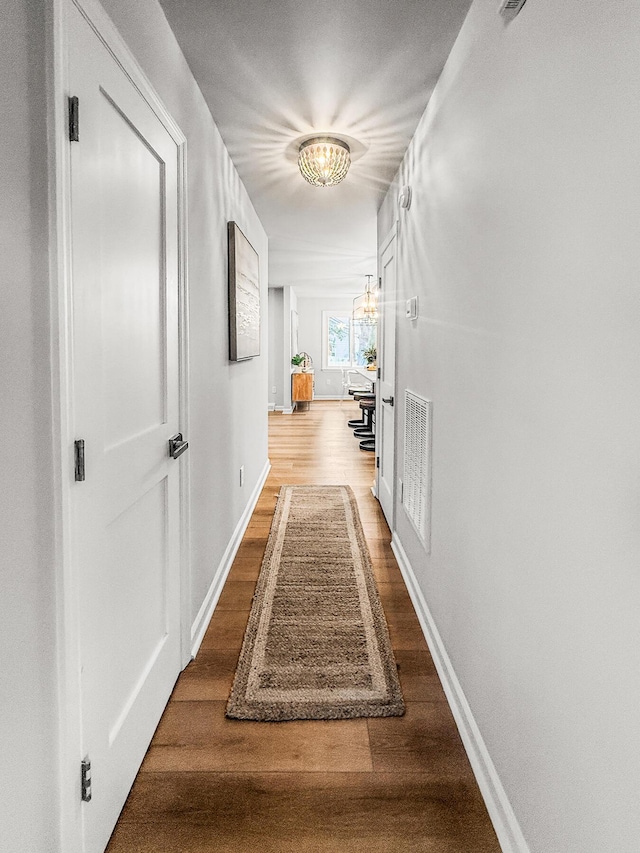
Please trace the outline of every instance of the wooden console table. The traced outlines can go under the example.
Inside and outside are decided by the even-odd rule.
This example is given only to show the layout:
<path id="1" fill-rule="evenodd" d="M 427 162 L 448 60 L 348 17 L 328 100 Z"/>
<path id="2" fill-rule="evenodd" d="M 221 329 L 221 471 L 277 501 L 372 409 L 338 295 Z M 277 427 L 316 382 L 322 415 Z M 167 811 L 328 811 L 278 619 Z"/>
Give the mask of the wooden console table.
<path id="1" fill-rule="evenodd" d="M 313 399 L 313 392 L 314 374 L 310 371 L 305 372 L 292 373 L 292 403 L 296 406 L 304 403 L 306 408 Z"/>

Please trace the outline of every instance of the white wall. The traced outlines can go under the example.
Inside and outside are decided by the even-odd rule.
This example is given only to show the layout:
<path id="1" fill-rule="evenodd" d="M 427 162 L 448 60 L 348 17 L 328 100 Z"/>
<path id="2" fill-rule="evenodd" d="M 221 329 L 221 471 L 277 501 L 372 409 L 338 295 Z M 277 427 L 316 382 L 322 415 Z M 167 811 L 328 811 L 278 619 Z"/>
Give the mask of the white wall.
<path id="1" fill-rule="evenodd" d="M 56 355 L 52 356 L 48 229 L 46 11 L 51 4 L 27 0 L 4 3 L 0 39 L 0 92 L 3 120 L 0 125 L 3 185 L 0 201 L 2 232 L 2 285 L 0 289 L 0 352 L 2 357 L 0 424 L 5 442 L 0 487 L 0 636 L 2 652 L 0 796 L 0 850 L 34 853 L 63 853 L 59 833 L 59 784 L 77 794 L 77 767 L 72 778 L 58 768 L 56 642 L 56 578 L 59 572 L 55 519 L 56 477 L 53 422 L 57 405 L 51 391 Z M 267 463 L 267 238 L 156 0 L 105 0 L 104 5 L 188 140 L 188 254 L 190 305 L 190 369 L 191 415 L 190 442 L 192 537 L 191 618 L 195 619 L 251 493 Z M 228 362 L 226 222 L 235 219 L 260 255 L 264 306 L 261 357 L 237 365 Z M 245 465 L 245 486 L 239 488 L 239 465 Z"/>
<path id="2" fill-rule="evenodd" d="M 3 186 L 0 195 L 0 434 L 4 437 L 0 476 L 0 647 L 2 654 L 0 694 L 0 849 L 45 852 L 57 848 L 56 791 L 55 592 L 51 391 L 48 279 L 47 154 L 46 134 L 45 27 L 40 3 L 17 0 L 3 4 L 0 31 L 0 156 Z"/>
<path id="3" fill-rule="evenodd" d="M 269 288 L 268 293 L 269 319 L 269 408 L 273 409 L 282 410 L 284 403 L 284 374 L 283 370 L 284 350 L 284 305 L 282 288 Z"/>
<path id="4" fill-rule="evenodd" d="M 292 368 L 291 361 L 294 345 L 292 338 L 292 314 L 297 311 L 297 295 L 293 287 L 286 286 L 282 288 L 283 293 L 282 308 L 283 323 L 282 328 L 283 332 L 280 367 L 282 379 L 283 395 L 283 412 L 292 413 L 291 372 Z"/>
<path id="5" fill-rule="evenodd" d="M 338 311 L 350 314 L 353 308 L 353 297 L 305 297 L 299 296 L 298 301 L 299 325 L 299 347 L 311 355 L 314 363 L 315 375 L 315 397 L 341 397 L 343 393 L 342 382 L 342 370 L 338 369 L 322 370 L 322 335 L 323 311 Z"/>
<path id="6" fill-rule="evenodd" d="M 428 558 L 399 506 L 397 530 L 532 853 L 636 853 L 639 844 L 640 708 L 640 474 L 639 435 L 640 413 L 640 64 L 639 57 L 640 6 L 578 1 L 531 1 L 507 28 L 499 18 L 496 0 L 476 0 L 397 178 L 380 211 L 380 240 L 396 218 L 398 185 L 413 186 L 413 206 L 400 217 L 399 268 L 400 300 L 419 295 L 419 321 L 399 320 L 397 399 L 406 387 L 433 400 L 433 548 Z"/>
<path id="7" fill-rule="evenodd" d="M 290 414 L 292 410 L 291 391 L 291 357 L 294 353 L 295 346 L 292 337 L 292 315 L 298 312 L 298 297 L 293 286 L 269 288 L 269 384 L 269 407 Z M 299 343 L 298 350 L 303 347 Z M 275 387 L 276 391 L 271 390 Z"/>

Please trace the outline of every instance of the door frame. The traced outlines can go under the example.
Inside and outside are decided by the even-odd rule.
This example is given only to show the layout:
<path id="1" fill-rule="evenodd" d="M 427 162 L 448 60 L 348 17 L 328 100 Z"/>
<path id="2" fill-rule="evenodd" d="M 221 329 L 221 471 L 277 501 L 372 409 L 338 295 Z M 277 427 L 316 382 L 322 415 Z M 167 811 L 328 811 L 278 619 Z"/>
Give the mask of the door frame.
<path id="1" fill-rule="evenodd" d="M 397 218 L 378 247 L 378 269 L 380 278 L 379 305 L 384 299 L 384 293 L 381 288 L 382 256 L 395 238 L 395 246 L 394 261 L 396 276 L 396 302 L 397 300 L 398 285 L 397 272 L 398 268 L 397 259 L 399 240 L 399 222 Z M 395 531 L 396 507 L 397 437 L 398 422 L 397 411 L 397 405 L 393 406 L 393 474 L 391 486 L 392 509 L 391 518 L 387 520 L 392 533 Z M 398 327 L 396 310 L 393 315 L 395 324 L 394 347 L 394 393 L 397 385 L 397 335 Z M 376 470 L 375 485 L 375 495 L 379 501 L 380 490 L 379 486 L 380 470 L 379 466 Z M 380 397 L 380 383 L 379 380 L 376 384 L 376 392 Z M 376 446 L 376 457 L 380 456 L 382 447 Z M 384 325 L 384 319 L 379 311 L 379 319 Z M 383 359 L 385 356 L 384 347 L 382 351 Z M 380 405 L 378 400 L 377 407 L 380 412 Z"/>
<path id="2" fill-rule="evenodd" d="M 47 47 L 48 61 L 47 114 L 49 129 L 49 220 L 53 422 L 54 426 L 53 459 L 55 484 L 56 557 L 55 561 L 58 680 L 57 734 L 59 747 L 55 783 L 59 790 L 59 850 L 71 853 L 83 853 L 83 832 L 80 793 L 80 770 L 82 734 L 78 595 L 78 570 L 73 547 L 71 502 L 74 483 L 73 386 L 71 245 L 70 148 L 67 126 L 67 96 L 71 95 L 68 70 L 67 14 L 74 6 L 83 16 L 125 74 L 159 119 L 175 143 L 177 151 L 178 209 L 178 294 L 179 374 L 179 408 L 180 430 L 189 437 L 189 314 L 187 278 L 187 162 L 186 139 L 98 0 L 47 0 Z M 179 495 L 181 536 L 180 545 L 180 639 L 182 668 L 191 660 L 190 613 L 190 548 L 189 463 L 180 465 Z"/>

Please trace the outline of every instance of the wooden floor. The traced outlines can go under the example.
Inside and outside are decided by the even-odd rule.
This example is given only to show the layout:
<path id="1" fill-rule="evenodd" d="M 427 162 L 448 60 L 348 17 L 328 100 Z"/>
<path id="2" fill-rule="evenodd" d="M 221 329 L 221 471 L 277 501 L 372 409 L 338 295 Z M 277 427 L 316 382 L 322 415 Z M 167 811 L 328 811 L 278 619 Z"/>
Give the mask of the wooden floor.
<path id="1" fill-rule="evenodd" d="M 499 848 L 390 545 L 390 532 L 371 492 L 375 455 L 360 451 L 345 422 L 358 412 L 353 402 L 315 401 L 308 412 L 269 415 L 271 472 L 241 545 L 198 656 L 181 675 L 110 842 L 108 853 L 327 853 L 499 853 Z M 397 661 L 407 707 L 404 718 L 259 723 L 225 720 L 225 708 L 278 491 L 282 483 L 348 483 L 356 494 Z"/>

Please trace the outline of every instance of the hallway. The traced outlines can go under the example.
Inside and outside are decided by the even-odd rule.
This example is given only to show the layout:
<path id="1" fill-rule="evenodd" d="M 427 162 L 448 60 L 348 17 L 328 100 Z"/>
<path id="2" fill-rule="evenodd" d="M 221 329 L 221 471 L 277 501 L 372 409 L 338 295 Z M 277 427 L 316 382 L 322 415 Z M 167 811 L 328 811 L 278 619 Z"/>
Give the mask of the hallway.
<path id="1" fill-rule="evenodd" d="M 500 850 L 389 543 L 390 531 L 371 492 L 374 470 L 374 454 L 360 452 L 345 422 L 357 411 L 351 402 L 315 401 L 308 412 L 269 415 L 269 455 L 273 465 L 196 660 L 181 674 L 109 845 L 107 853 L 244 853 L 407 852 L 424 853 L 496 853 Z M 396 658 L 407 708 L 406 717 L 270 724 L 228 721 L 224 711 L 279 488 L 284 483 L 348 483 L 356 494 Z"/>

